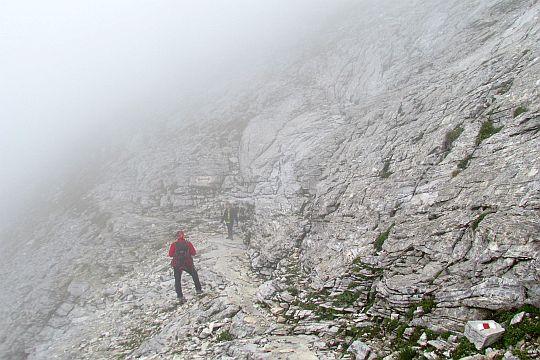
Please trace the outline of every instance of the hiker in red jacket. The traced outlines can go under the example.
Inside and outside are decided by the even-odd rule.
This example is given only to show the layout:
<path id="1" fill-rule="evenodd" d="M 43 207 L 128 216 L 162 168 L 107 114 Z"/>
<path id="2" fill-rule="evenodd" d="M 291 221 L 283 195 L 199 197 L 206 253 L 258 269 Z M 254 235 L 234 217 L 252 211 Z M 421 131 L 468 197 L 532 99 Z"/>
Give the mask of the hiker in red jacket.
<path id="1" fill-rule="evenodd" d="M 196 256 L 196 251 L 192 243 L 186 240 L 184 232 L 181 229 L 178 233 L 178 239 L 170 245 L 169 253 L 169 257 L 172 257 L 171 266 L 173 267 L 175 279 L 175 288 L 179 302 L 184 304 L 185 300 L 182 293 L 181 280 L 181 276 L 184 269 L 193 279 L 197 294 L 201 294 L 202 290 L 197 271 L 195 269 L 192 256 Z"/>

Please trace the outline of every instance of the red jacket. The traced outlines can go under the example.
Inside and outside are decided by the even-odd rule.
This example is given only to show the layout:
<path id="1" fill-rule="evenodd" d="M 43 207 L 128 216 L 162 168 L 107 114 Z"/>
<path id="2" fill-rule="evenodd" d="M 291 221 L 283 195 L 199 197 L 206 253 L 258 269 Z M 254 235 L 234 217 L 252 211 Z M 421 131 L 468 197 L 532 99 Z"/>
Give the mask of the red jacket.
<path id="1" fill-rule="evenodd" d="M 179 239 L 175 242 L 171 243 L 168 255 L 173 258 L 171 261 L 171 265 L 172 267 L 176 267 L 176 265 L 174 256 L 176 248 L 176 243 L 182 241 L 187 242 L 189 254 L 192 256 L 196 256 L 196 250 L 191 242 L 187 241 L 183 239 Z M 191 263 L 186 265 L 193 267 L 193 260 L 190 257 L 189 261 Z"/>

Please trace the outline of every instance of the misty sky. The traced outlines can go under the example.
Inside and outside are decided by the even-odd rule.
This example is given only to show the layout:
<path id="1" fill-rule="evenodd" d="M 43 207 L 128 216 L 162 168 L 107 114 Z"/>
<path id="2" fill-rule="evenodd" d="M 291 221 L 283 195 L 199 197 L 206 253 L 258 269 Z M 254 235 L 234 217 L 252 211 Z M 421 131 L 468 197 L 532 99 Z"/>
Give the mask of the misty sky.
<path id="1" fill-rule="evenodd" d="M 217 75 L 229 72 L 241 72 L 243 66 L 261 61 L 292 45 L 327 19 L 343 0 L 151 0 L 0 0 L 0 216 L 7 214 L 11 205 L 21 202 L 66 160 L 65 155 L 85 151 L 84 144 L 102 134 L 123 130 L 129 123 L 137 121 L 154 121 L 174 112 L 183 95 L 199 91 Z"/>

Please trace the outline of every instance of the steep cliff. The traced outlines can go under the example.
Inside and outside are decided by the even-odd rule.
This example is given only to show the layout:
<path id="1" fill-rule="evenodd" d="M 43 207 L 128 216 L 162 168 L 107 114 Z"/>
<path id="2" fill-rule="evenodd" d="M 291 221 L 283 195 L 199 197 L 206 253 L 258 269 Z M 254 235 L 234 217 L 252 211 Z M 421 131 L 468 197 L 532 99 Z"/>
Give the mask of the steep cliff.
<path id="1" fill-rule="evenodd" d="M 411 307 L 430 301 L 430 312 L 412 319 L 412 325 L 461 332 L 465 321 L 489 316 L 491 311 L 528 304 L 540 307 L 540 157 L 540 76 L 540 3 L 531 0 L 425 1 L 417 0 L 398 3 L 387 1 L 351 6 L 321 29 L 317 37 L 302 44 L 302 49 L 242 90 L 208 100 L 208 105 L 139 137 L 105 164 L 96 182 L 79 191 L 72 202 L 59 195 L 58 205 L 32 232 L 26 231 L 17 237 L 25 251 L 17 251 L 2 263 L 1 278 L 3 285 L 1 314 L 1 351 L 9 358 L 39 357 L 73 327 L 110 305 L 110 284 L 119 279 L 137 279 L 141 263 L 156 261 L 163 247 L 179 226 L 201 237 L 218 229 L 222 201 L 233 200 L 241 210 L 242 233 L 252 268 L 267 282 L 261 289 L 274 288 L 261 298 L 269 304 L 283 302 L 283 290 L 292 288 L 300 294 L 350 295 L 348 305 L 373 317 L 405 316 Z M 209 274 L 207 279 L 217 290 L 220 283 Z M 248 306 L 234 301 L 223 309 Z M 112 299 L 126 300 L 128 292 Z"/>
<path id="2" fill-rule="evenodd" d="M 538 202 L 539 198 L 538 127 L 538 6 L 529 2 L 460 3 L 397 5 L 383 16 L 367 15 L 370 20 L 348 23 L 347 30 L 329 34 L 323 41 L 325 53 L 310 56 L 282 85 L 281 95 L 301 78 L 315 82 L 273 103 L 268 113 L 251 120 L 242 138 L 241 163 L 244 176 L 256 184 L 253 191 L 257 226 L 251 241 L 255 266 L 272 267 L 293 247 L 301 248 L 301 261 L 316 287 L 331 287 L 355 260 L 383 271 L 360 297 L 367 304 L 369 292 L 375 293 L 376 302 L 371 311 L 387 314 L 430 296 L 438 305 L 429 320 L 446 329 L 456 329 L 466 318 L 479 316 L 486 309 L 497 309 L 525 303 L 539 304 L 538 276 Z M 384 24 L 385 32 L 376 29 Z"/>

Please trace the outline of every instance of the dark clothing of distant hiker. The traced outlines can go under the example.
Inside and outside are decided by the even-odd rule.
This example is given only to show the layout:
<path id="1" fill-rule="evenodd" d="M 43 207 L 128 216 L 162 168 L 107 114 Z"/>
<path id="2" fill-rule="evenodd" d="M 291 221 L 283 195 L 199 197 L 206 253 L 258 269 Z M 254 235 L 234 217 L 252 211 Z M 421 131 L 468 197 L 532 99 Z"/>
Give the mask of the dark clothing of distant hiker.
<path id="1" fill-rule="evenodd" d="M 186 271 L 193 279 L 197 293 L 202 293 L 202 289 L 197 272 L 194 266 L 192 256 L 196 256 L 196 250 L 191 242 L 185 240 L 185 236 L 183 231 L 180 231 L 178 235 L 178 239 L 170 245 L 169 253 L 169 257 L 172 257 L 171 266 L 173 267 L 175 279 L 175 288 L 178 299 L 183 300 L 183 296 L 181 284 L 181 276 L 183 271 Z M 177 253 L 177 247 L 185 248 L 187 251 L 186 255 L 180 258 Z"/>
<path id="2" fill-rule="evenodd" d="M 235 222 L 238 224 L 238 220 L 237 213 L 236 209 L 231 207 L 232 206 L 227 206 L 222 216 L 222 221 L 226 224 L 228 232 L 228 239 L 233 239 L 233 226 Z"/>

